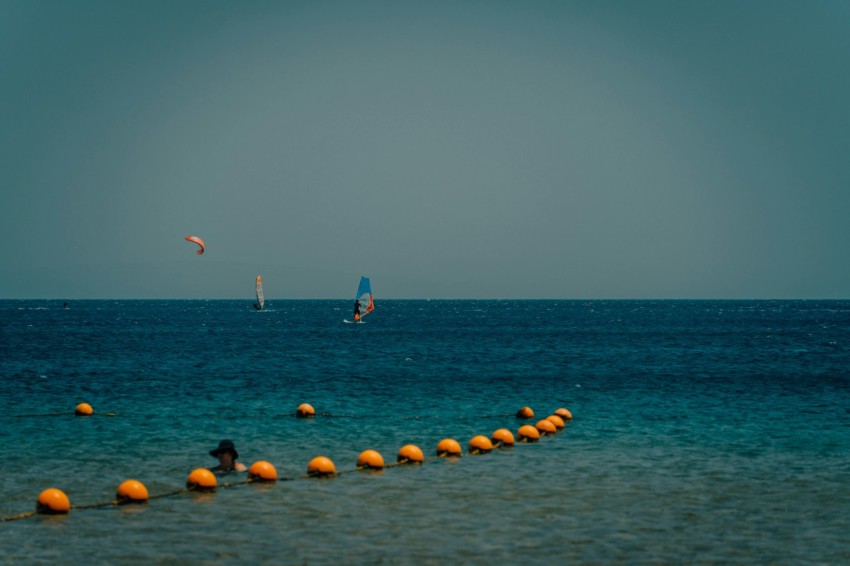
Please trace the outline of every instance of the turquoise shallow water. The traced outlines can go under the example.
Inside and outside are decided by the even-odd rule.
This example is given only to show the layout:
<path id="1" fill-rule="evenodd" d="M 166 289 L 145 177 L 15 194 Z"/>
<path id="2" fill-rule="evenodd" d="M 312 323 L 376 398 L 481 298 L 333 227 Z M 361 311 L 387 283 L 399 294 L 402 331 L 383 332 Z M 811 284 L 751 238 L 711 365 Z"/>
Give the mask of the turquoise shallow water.
<path id="1" fill-rule="evenodd" d="M 58 486 L 77 506 L 109 501 L 123 479 L 139 479 L 154 495 L 181 489 L 191 469 L 216 463 L 207 453 L 223 438 L 233 438 L 245 463 L 268 459 L 288 481 L 270 485 L 241 485 L 209 494 L 187 493 L 132 507 L 74 510 L 66 517 L 34 517 L 0 524 L 0 548 L 6 561 L 215 562 L 230 559 L 263 563 L 483 563 L 516 561 L 848 563 L 850 554 L 850 301 L 382 301 L 363 326 L 341 324 L 351 314 L 346 301 L 278 301 L 259 314 L 242 301 L 75 301 L 64 311 L 61 301 L 0 301 L 0 517 L 31 511 L 40 490 Z M 522 425 L 512 414 L 525 404 L 542 416 L 567 406 L 575 417 L 566 431 L 533 445 L 373 473 L 350 473 L 331 480 L 300 480 L 313 456 L 328 455 L 340 470 L 352 469 L 360 451 L 376 448 L 390 462 L 403 444 L 414 443 L 430 456 L 441 438 L 453 437 L 465 446 L 473 435 Z M 301 402 L 310 402 L 321 415 L 308 421 L 290 416 Z M 100 415 L 82 419 L 71 414 L 77 402 L 88 401 Z"/>

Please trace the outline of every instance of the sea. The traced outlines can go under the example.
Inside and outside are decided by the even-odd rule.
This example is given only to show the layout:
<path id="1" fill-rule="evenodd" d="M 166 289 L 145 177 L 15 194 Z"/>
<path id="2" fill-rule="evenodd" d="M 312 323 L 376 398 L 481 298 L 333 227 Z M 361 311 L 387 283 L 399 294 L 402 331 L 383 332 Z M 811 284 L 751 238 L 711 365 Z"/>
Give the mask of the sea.
<path id="1" fill-rule="evenodd" d="M 259 312 L 246 300 L 72 300 L 2 300 L 0 304 L 0 551 L 3 563 L 204 564 L 366 564 L 649 563 L 850 564 L 850 301 L 512 300 L 379 300 L 364 324 L 350 324 L 352 300 L 272 300 Z M 221 475 L 216 492 L 185 491 L 189 472 L 218 463 L 208 454 L 223 439 L 232 439 L 244 464 L 267 460 L 278 471 L 279 482 L 246 483 L 244 474 Z M 467 448 L 472 437 L 536 423 L 562 407 L 573 413 L 563 432 L 473 456 Z M 358 454 L 373 448 L 391 465 L 408 443 L 421 447 L 426 462 L 371 471 L 356 471 Z M 47 487 L 63 490 L 73 507 L 66 515 L 34 515 L 37 498 Z M 117 487 L 128 478 L 143 482 L 152 497 L 146 505 L 112 505 Z M 317 455 L 330 458 L 340 474 L 334 478 L 309 478 L 306 467 Z M 436 445 L 452 437 L 465 449 L 461 458 L 436 458 Z M 294 416 L 302 402 L 315 407 L 314 419 Z M 76 405 L 90 403 L 93 416 L 74 416 Z M 535 418 L 519 420 L 517 410 L 528 405 Z"/>

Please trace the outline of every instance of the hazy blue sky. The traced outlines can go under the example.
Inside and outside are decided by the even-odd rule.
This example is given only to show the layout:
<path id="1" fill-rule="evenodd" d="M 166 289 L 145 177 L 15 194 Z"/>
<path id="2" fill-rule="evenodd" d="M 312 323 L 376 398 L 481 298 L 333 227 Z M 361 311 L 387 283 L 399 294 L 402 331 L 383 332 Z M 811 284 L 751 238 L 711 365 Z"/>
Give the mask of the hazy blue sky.
<path id="1" fill-rule="evenodd" d="M 360 274 L 371 275 L 376 298 L 850 298 L 850 1 L 671 1 L 288 2 L 0 0 L 0 298 L 250 298 L 256 274 L 264 275 L 267 298 L 353 297 Z M 198 256 L 188 234 L 204 237 L 208 253 Z"/>

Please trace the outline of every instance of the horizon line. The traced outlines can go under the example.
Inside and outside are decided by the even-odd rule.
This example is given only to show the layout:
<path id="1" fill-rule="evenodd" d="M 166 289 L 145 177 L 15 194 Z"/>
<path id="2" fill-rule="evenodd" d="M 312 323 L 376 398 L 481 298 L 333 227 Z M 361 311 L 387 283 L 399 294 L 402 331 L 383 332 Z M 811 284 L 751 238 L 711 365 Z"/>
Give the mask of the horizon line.
<path id="1" fill-rule="evenodd" d="M 383 298 L 376 302 L 385 301 L 568 301 L 583 302 L 606 301 L 848 301 L 850 298 L 810 297 L 748 297 L 728 298 L 724 297 L 696 298 L 681 297 L 675 298 L 656 297 L 652 298 L 574 298 L 498 297 L 461 298 L 457 297 L 409 297 L 397 298 Z M 153 298 L 138 297 L 62 298 L 29 297 L 25 298 L 0 298 L 0 301 L 52 301 L 59 302 L 82 301 L 244 301 L 249 302 L 255 299 L 245 297 L 231 298 L 207 298 L 189 297 Z M 323 297 L 321 298 L 288 298 L 266 299 L 266 302 L 283 301 L 354 301 L 348 297 Z"/>

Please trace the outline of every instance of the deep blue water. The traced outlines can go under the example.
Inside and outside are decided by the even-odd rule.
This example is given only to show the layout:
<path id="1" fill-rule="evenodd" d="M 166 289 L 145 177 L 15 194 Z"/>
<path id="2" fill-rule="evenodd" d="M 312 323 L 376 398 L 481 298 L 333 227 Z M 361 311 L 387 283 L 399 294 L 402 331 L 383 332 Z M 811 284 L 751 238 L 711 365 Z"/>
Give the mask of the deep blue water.
<path id="1" fill-rule="evenodd" d="M 479 563 L 524 561 L 846 563 L 850 560 L 850 301 L 381 301 L 365 325 L 342 324 L 352 306 L 345 301 L 271 301 L 266 312 L 255 312 L 248 301 L 73 301 L 66 311 L 60 301 L 0 301 L 0 518 L 32 510 L 40 490 L 58 486 L 77 506 L 109 501 L 123 479 L 140 479 L 154 496 L 182 488 L 191 469 L 216 464 L 207 454 L 223 438 L 233 438 L 245 463 L 268 459 L 288 481 L 267 486 L 241 485 L 206 495 L 190 493 L 154 500 L 145 506 L 75 509 L 66 517 L 33 517 L 0 524 L 0 550 L 6 561 L 184 562 L 257 561 L 261 563 Z M 301 479 L 312 456 L 329 456 L 340 470 L 353 470 L 358 453 L 372 447 L 390 463 L 401 446 L 413 442 L 431 457 L 440 438 L 453 437 L 465 447 L 472 436 L 527 424 L 512 415 L 526 404 L 541 418 L 564 406 L 575 416 L 565 431 L 532 445 L 372 473 L 350 473 L 329 481 Z M 312 404 L 321 415 L 308 421 L 290 416 L 303 401 Z M 73 417 L 73 407 L 84 400 L 94 406 L 95 417 Z"/>

